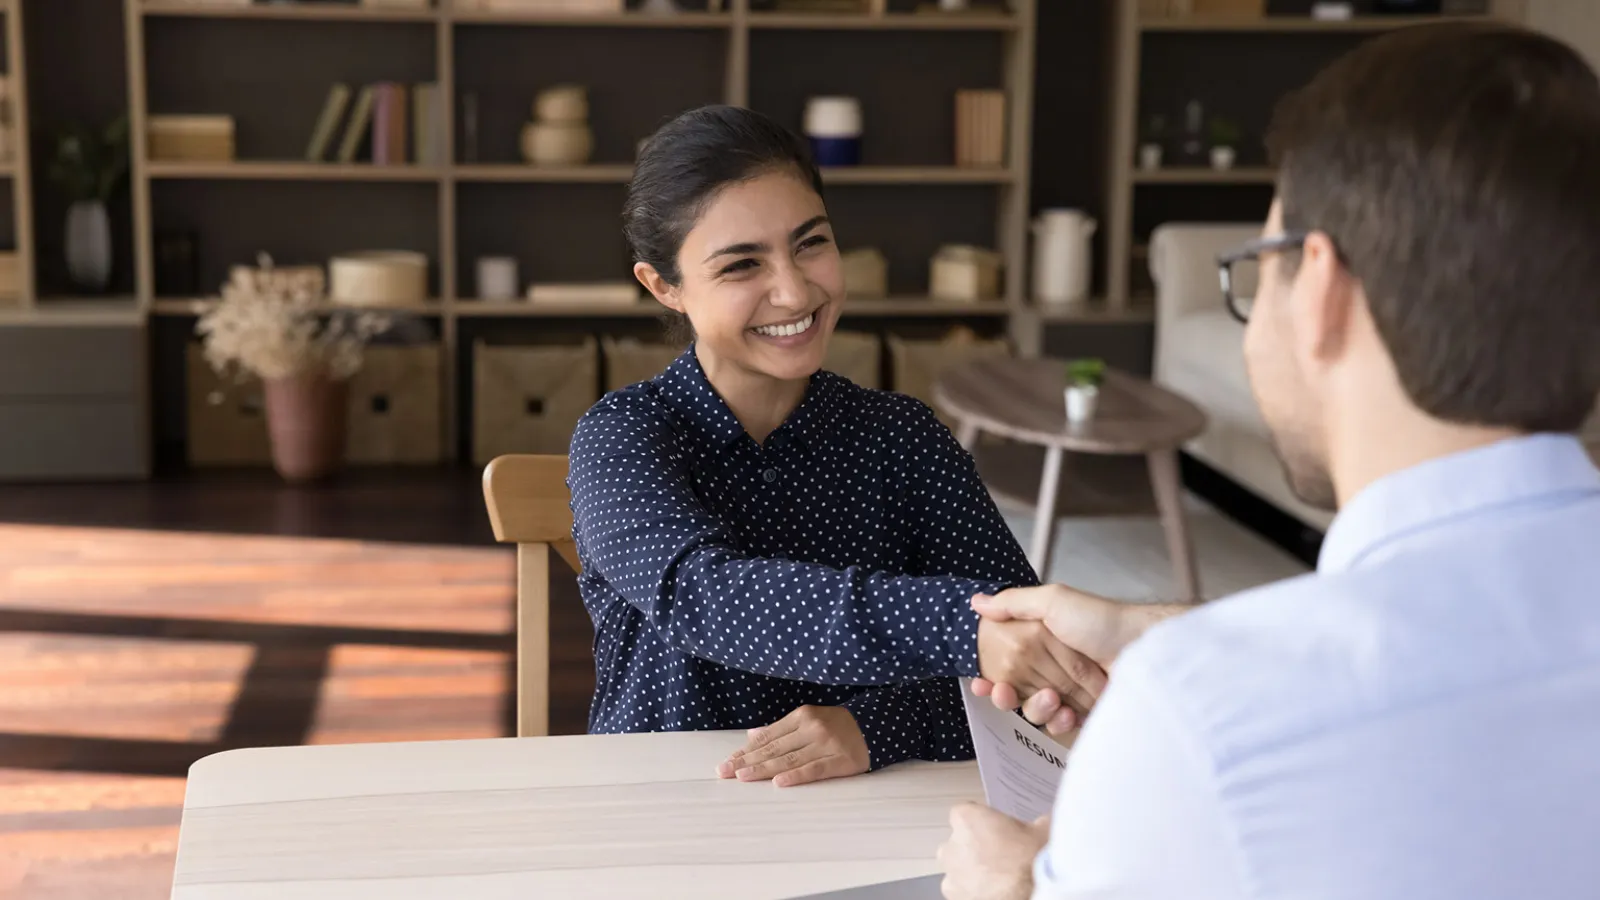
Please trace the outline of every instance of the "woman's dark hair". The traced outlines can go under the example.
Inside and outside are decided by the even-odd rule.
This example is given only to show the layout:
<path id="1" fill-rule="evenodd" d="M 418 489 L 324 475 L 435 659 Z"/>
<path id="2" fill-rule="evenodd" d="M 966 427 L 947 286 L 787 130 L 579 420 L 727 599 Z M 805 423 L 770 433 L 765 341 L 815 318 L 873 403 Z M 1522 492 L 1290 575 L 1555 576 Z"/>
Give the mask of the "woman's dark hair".
<path id="1" fill-rule="evenodd" d="M 623 231 L 636 261 L 650 264 L 666 282 L 675 286 L 681 283 L 678 255 L 686 236 L 709 202 L 723 188 L 776 170 L 791 169 L 821 196 L 823 181 L 803 140 L 768 116 L 741 107 L 713 105 L 687 111 L 661 127 L 649 138 L 639 153 L 623 209 Z"/>

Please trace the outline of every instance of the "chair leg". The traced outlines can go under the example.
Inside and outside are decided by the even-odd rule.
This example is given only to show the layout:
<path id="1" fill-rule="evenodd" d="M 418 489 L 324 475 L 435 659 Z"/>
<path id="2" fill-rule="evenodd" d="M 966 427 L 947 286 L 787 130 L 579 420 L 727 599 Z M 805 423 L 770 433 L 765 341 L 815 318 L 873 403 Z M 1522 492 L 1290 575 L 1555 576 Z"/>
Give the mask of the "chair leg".
<path id="1" fill-rule="evenodd" d="M 550 547 L 545 544 L 519 544 L 518 549 L 516 630 L 517 662 L 517 736 L 544 736 L 549 734 L 550 653 Z"/>

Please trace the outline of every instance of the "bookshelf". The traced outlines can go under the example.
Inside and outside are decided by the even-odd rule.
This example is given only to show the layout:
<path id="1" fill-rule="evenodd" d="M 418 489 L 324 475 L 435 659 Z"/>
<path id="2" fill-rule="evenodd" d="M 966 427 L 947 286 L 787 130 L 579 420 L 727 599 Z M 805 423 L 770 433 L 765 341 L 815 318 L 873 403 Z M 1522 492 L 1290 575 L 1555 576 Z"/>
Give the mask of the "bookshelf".
<path id="1" fill-rule="evenodd" d="M 0 0 L 0 18 L 3 22 L 6 60 L 4 75 L 8 83 L 11 112 L 11 156 L 0 164 L 0 175 L 10 192 L 12 212 L 12 248 L 16 258 L 17 292 L 12 296 L 0 296 L 0 315 L 7 321 L 41 322 L 48 318 L 48 310 L 41 311 L 38 306 L 35 266 L 34 228 L 32 197 L 31 137 L 29 127 L 27 72 L 21 5 L 13 0 Z"/>
<path id="2" fill-rule="evenodd" d="M 1228 41 L 1224 55 L 1247 60 L 1244 41 L 1252 48 L 1286 48 L 1294 54 L 1304 47 L 1309 59 L 1381 33 L 1425 24 L 1489 18 L 1523 21 L 1525 0 L 1487 0 L 1486 13 L 1475 15 L 1359 15 L 1345 20 L 1321 20 L 1302 15 L 1141 15 L 1138 2 L 1116 2 L 1113 29 L 1112 97 L 1107 178 L 1105 261 L 1107 313 L 1115 318 L 1134 318 L 1151 303 L 1143 287 L 1135 284 L 1137 269 L 1147 264 L 1147 234 L 1162 215 L 1140 215 L 1140 206 L 1147 201 L 1154 206 L 1180 192 L 1190 192 L 1200 199 L 1188 208 L 1234 208 L 1264 214 L 1265 204 L 1256 202 L 1276 182 L 1273 169 L 1247 161 L 1228 169 L 1166 164 L 1147 170 L 1136 165 L 1142 115 L 1141 104 L 1149 101 L 1145 65 L 1149 58 L 1169 62 L 1174 42 Z M 1254 106 L 1294 86 L 1248 84 L 1236 77 L 1228 93 L 1253 95 Z M 1160 39 L 1162 52 L 1150 54 L 1146 45 Z M 1229 201 L 1219 191 L 1239 192 L 1239 198 Z"/>
<path id="3" fill-rule="evenodd" d="M 521 281 L 625 280 L 628 264 L 618 219 L 635 142 L 684 108 L 715 102 L 752 106 L 798 129 L 805 96 L 846 92 L 863 98 L 869 133 L 865 165 L 823 171 L 843 249 L 878 245 L 890 260 L 890 297 L 849 299 L 844 316 L 858 329 L 923 334 L 962 323 L 986 334 L 1008 334 L 1024 354 L 1038 352 L 1042 322 L 1025 301 L 1036 0 L 1010 0 L 1007 13 L 919 14 L 914 0 L 889 0 L 880 14 L 759 13 L 740 0 L 672 15 L 547 13 L 455 8 L 446 0 L 416 10 L 318 3 L 224 7 L 164 0 L 125 0 L 130 117 L 135 135 L 145 134 L 151 115 L 208 111 L 234 115 L 239 127 L 237 160 L 212 163 L 151 160 L 144 141 L 135 139 L 132 164 L 137 310 L 170 339 L 214 300 L 158 290 L 154 257 L 161 232 L 186 228 L 199 235 L 201 295 L 233 264 L 251 264 L 254 246 L 286 265 L 321 261 L 338 252 L 381 247 L 426 253 L 434 302 L 390 310 L 424 327 L 441 347 L 446 457 L 462 459 L 472 341 L 487 334 L 525 335 L 521 322 L 561 335 L 649 335 L 662 311 L 652 302 L 626 306 L 539 305 L 474 300 L 475 259 L 486 254 L 517 257 Z M 438 84 L 446 161 L 438 165 L 311 162 L 294 157 L 308 140 L 329 84 L 385 81 Z M 584 166 L 532 166 L 519 161 L 515 138 L 537 89 L 564 81 L 589 85 L 595 152 Z M 957 168 L 948 131 L 957 88 L 1000 88 L 1007 95 L 1007 162 L 995 168 Z M 974 304 L 926 297 L 928 260 L 941 243 L 977 243 L 998 249 L 1005 260 L 1004 295 Z M 294 66 L 253 73 L 250 84 L 227 69 L 293 46 Z M 478 152 L 464 146 L 462 98 L 472 92 L 481 104 Z M 298 204 L 311 210 L 303 223 L 285 224 Z M 178 69 L 213 72 L 204 85 Z M 826 50 L 829 66 L 813 64 Z"/>

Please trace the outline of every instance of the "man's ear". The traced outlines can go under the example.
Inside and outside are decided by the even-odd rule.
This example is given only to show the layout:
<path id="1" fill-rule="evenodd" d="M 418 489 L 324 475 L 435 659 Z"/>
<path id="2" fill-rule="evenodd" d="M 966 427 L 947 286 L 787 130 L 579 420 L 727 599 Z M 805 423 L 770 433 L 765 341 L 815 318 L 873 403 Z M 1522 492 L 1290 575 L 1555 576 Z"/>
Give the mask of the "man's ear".
<path id="1" fill-rule="evenodd" d="M 681 300 L 677 295 L 676 289 L 651 265 L 645 262 L 636 262 L 633 268 L 633 272 L 638 281 L 663 305 L 681 314 L 685 313 Z"/>
<path id="2" fill-rule="evenodd" d="M 1345 350 L 1359 297 L 1358 284 L 1343 266 L 1332 241 L 1324 232 L 1313 232 L 1305 239 L 1289 302 L 1297 350 L 1308 363 L 1326 363 L 1338 359 Z"/>

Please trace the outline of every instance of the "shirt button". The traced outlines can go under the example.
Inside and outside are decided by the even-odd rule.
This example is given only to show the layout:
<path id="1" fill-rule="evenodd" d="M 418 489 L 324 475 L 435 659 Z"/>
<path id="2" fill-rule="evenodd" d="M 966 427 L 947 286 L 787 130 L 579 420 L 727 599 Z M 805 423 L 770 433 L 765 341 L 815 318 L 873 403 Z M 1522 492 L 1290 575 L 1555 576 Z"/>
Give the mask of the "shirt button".
<path id="1" fill-rule="evenodd" d="M 768 468 L 762 473 L 762 477 L 765 482 L 769 484 L 776 482 L 779 476 L 777 469 L 773 468 Z"/>

